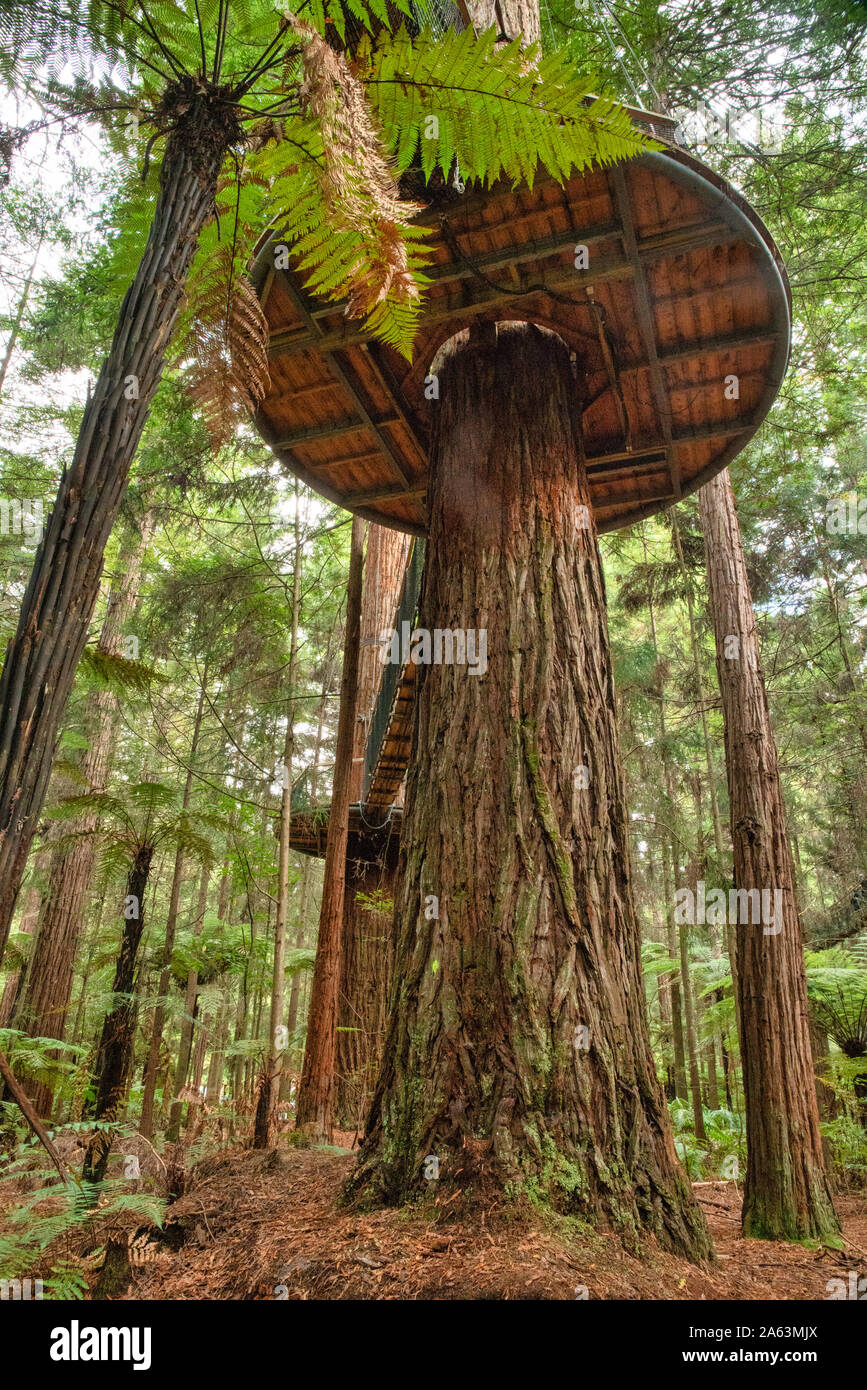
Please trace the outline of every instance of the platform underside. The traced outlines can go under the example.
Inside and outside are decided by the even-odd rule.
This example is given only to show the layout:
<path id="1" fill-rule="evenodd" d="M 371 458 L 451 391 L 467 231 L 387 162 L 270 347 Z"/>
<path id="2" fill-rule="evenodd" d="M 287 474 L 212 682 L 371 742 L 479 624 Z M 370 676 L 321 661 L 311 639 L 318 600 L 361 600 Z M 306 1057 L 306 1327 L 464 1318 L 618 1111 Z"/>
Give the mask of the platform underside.
<path id="1" fill-rule="evenodd" d="M 436 228 L 430 286 L 412 365 L 392 350 L 374 342 L 336 305 L 309 300 L 294 272 L 273 269 L 273 238 L 260 248 L 253 275 L 269 320 L 271 386 L 257 417 L 258 427 L 286 466 L 318 492 L 363 516 L 419 535 L 425 532 L 430 414 L 437 402 L 425 399 L 425 380 L 438 346 L 480 316 L 533 321 L 557 330 L 573 350 L 592 502 L 599 531 L 611 530 L 662 509 L 708 480 L 741 450 L 767 414 L 785 372 L 791 340 L 788 285 L 775 245 L 750 207 L 710 170 L 673 146 L 611 169 L 588 172 L 563 187 L 544 177 L 530 190 L 499 185 L 488 192 L 470 192 L 444 210 L 422 216 Z"/>

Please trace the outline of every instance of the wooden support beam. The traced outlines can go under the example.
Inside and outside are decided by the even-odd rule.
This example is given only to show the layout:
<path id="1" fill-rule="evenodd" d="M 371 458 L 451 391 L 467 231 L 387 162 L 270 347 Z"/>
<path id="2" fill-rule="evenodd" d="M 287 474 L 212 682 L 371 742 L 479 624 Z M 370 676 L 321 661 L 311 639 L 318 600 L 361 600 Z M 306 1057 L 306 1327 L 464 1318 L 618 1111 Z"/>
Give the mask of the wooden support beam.
<path id="1" fill-rule="evenodd" d="M 682 445 L 701 442 L 715 438 L 728 438 L 744 433 L 749 433 L 757 427 L 754 423 L 747 421 L 736 424 L 721 422 L 682 432 L 672 436 L 672 442 L 675 447 Z M 602 469 L 607 465 L 622 462 L 636 462 L 651 455 L 657 455 L 664 451 L 659 444 L 641 446 L 631 451 L 618 451 L 586 458 L 587 470 Z M 590 470 L 591 478 L 599 475 Z"/>
<path id="2" fill-rule="evenodd" d="M 708 338 L 659 352 L 657 360 L 661 366 L 666 367 L 710 353 L 722 353 L 747 349 L 757 346 L 772 346 L 778 342 L 781 334 L 773 332 L 762 331 L 755 333 L 746 333 Z M 648 364 L 644 362 L 633 366 L 620 368 L 621 374 L 627 371 L 632 372 L 644 369 Z"/>
<path id="3" fill-rule="evenodd" d="M 521 263 L 551 258 L 573 248 L 577 244 L 593 245 L 620 236 L 620 225 L 612 222 L 603 224 L 584 230 L 572 226 L 569 231 L 537 241 L 528 240 L 517 250 L 513 248 L 496 250 L 475 254 L 468 252 L 460 264 L 453 259 L 435 265 L 425 272 L 432 284 L 440 285 L 452 283 L 471 277 L 474 269 L 486 273 L 515 267 Z M 328 318 L 343 306 L 336 303 L 320 305 L 310 310 L 314 319 Z M 537 211 L 529 210 L 527 218 L 537 216 Z M 437 220 L 446 216 L 441 212 Z"/>
<path id="4" fill-rule="evenodd" d="M 267 272 L 259 296 L 260 304 L 264 312 L 270 292 L 272 288 L 276 273 L 272 265 Z"/>
<path id="5" fill-rule="evenodd" d="M 724 353 L 742 350 L 757 346 L 773 346 L 779 339 L 779 333 L 760 332 L 707 338 L 658 353 L 658 364 L 665 368 L 712 353 Z M 427 445 L 421 434 L 421 428 L 401 399 L 401 389 L 376 343 L 364 344 L 372 367 L 384 390 L 395 407 L 395 414 L 376 420 L 377 427 L 386 427 L 401 423 L 411 435 L 422 459 L 427 458 Z M 299 431 L 278 441 L 274 447 L 287 449 L 368 428 L 363 418 L 341 420 Z M 333 389 L 333 382 L 310 385 L 284 398 L 289 403 L 300 396 Z M 635 374 L 648 368 L 648 361 L 618 366 L 619 375 Z M 641 450 L 625 450 L 606 458 L 638 458 Z M 702 436 L 686 436 L 686 443 Z M 596 399 L 605 394 L 610 387 L 605 387 Z M 588 458 L 588 466 L 598 461 Z M 675 438 L 674 442 L 685 442 Z"/>
<path id="6" fill-rule="evenodd" d="M 314 468 L 325 471 L 338 467 L 344 467 L 348 464 L 358 463 L 381 459 L 381 453 L 375 449 L 356 454 L 330 458 L 326 461 L 312 465 Z"/>
<path id="7" fill-rule="evenodd" d="M 357 385 L 338 360 L 334 351 L 329 350 L 323 339 L 323 330 L 313 317 L 306 299 L 286 270 L 280 270 L 282 282 L 308 328 L 314 340 L 318 340 L 329 369 L 351 399 L 363 423 L 375 436 L 396 477 L 406 486 L 408 482 L 400 461 L 387 437 L 379 428 L 377 423 L 368 411 Z"/>
<path id="8" fill-rule="evenodd" d="M 659 501 L 666 501 L 674 503 L 680 500 L 680 493 L 675 494 L 669 486 L 665 488 L 653 489 L 646 494 L 620 493 L 600 500 L 594 504 L 596 510 L 603 510 L 628 505 L 632 511 L 644 505 Z"/>
<path id="9" fill-rule="evenodd" d="M 307 396 L 325 391 L 334 391 L 335 383 L 332 381 L 318 382 L 285 392 L 281 392 L 281 399 L 288 403 L 292 403 L 301 399 Z"/>
<path id="10" fill-rule="evenodd" d="M 424 438 L 422 429 L 414 414 L 404 403 L 402 390 L 395 378 L 389 365 L 384 358 L 379 344 L 372 341 L 361 345 L 380 384 L 394 408 L 400 420 L 410 435 L 421 459 L 427 460 L 427 444 Z"/>
<path id="11" fill-rule="evenodd" d="M 619 464 L 642 465 L 648 470 L 656 462 L 667 469 L 667 450 L 657 444 L 585 458 L 590 484 L 603 482 L 608 475 L 608 466 Z M 342 504 L 349 509 L 374 506 L 381 502 L 397 499 L 422 497 L 426 495 L 427 485 L 421 486 L 383 488 L 344 495 Z M 719 423 L 672 435 L 672 445 L 676 447 L 718 438 L 730 438 L 751 432 L 756 426 L 750 422 L 737 424 Z"/>
<path id="12" fill-rule="evenodd" d="M 667 458 L 663 452 L 659 457 L 647 459 L 639 462 L 625 463 L 621 466 L 615 466 L 593 472 L 588 472 L 588 480 L 592 494 L 594 487 L 614 482 L 621 482 L 628 479 L 649 477 L 655 473 L 667 475 L 668 471 Z"/>
<path id="13" fill-rule="evenodd" d="M 556 268 L 545 280 L 545 288 L 560 290 L 571 288 L 576 290 L 613 280 L 634 278 L 641 258 L 654 258 L 671 254 L 685 254 L 692 250 L 739 242 L 739 234 L 726 224 L 720 223 L 709 227 L 680 229 L 644 239 L 635 257 L 614 255 L 601 257 L 587 271 L 579 271 L 570 266 Z M 460 278 L 471 301 L 459 303 L 451 299 L 444 304 L 441 297 L 435 297 L 420 318 L 420 330 L 448 319 L 488 312 L 499 305 L 512 302 L 516 296 L 511 287 L 497 290 L 473 285 L 474 274 L 468 269 Z M 316 332 L 299 339 L 297 329 L 273 334 L 269 343 L 269 355 L 286 356 L 314 349 L 325 352 L 349 347 L 368 340 L 371 335 L 365 330 L 323 332 L 320 324 L 315 323 Z M 508 254 L 508 264 L 518 265 L 533 258 L 532 250 L 523 247 Z M 340 312 L 340 305 L 336 304 L 323 310 L 323 317 Z M 573 244 L 571 231 L 565 245 Z"/>
<path id="14" fill-rule="evenodd" d="M 666 445 L 668 465 L 674 497 L 679 497 L 681 492 L 680 473 L 673 446 L 670 404 L 663 373 L 658 358 L 653 311 L 645 274 L 641 261 L 632 213 L 630 195 L 623 170 L 618 165 L 608 174 L 613 183 L 615 201 L 622 224 L 625 250 L 634 268 L 634 287 L 639 327 L 650 369 L 652 391 L 661 429 Z"/>
<path id="15" fill-rule="evenodd" d="M 330 422 L 299 431 L 280 440 L 276 447 L 281 448 L 291 448 L 368 429 L 365 422 L 358 418 Z M 377 421 L 378 426 L 386 426 L 399 423 L 401 417 L 394 415 Z"/>
<path id="16" fill-rule="evenodd" d="M 427 484 L 423 486 L 415 486 L 384 488 L 363 492 L 346 494 L 342 503 L 349 510 L 356 509 L 360 507 L 369 507 L 381 502 L 404 498 L 409 499 L 426 496 L 427 490 Z"/>
<path id="17" fill-rule="evenodd" d="M 409 482 L 400 460 L 387 437 L 378 427 L 375 421 L 368 411 L 357 386 L 353 381 L 345 367 L 340 364 L 335 352 L 326 352 L 326 358 L 329 368 L 336 377 L 350 398 L 365 424 L 374 434 L 395 475 L 405 487 L 409 486 Z"/>

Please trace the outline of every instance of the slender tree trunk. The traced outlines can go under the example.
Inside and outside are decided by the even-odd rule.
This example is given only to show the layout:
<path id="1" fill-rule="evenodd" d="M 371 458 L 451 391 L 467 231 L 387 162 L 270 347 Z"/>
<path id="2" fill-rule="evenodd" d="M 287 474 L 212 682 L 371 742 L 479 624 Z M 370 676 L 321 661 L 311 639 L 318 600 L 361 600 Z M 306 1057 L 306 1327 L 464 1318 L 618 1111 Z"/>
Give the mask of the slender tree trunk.
<path id="1" fill-rule="evenodd" d="M 72 985 L 75 957 L 83 925 L 86 905 L 97 854 L 97 842 L 93 834 L 99 819 L 94 813 L 85 813 L 67 829 L 78 837 L 73 844 L 55 849 L 52 859 L 48 893 L 19 1010 L 20 1026 L 32 1035 L 63 1039 Z M 147 513 L 124 574 L 111 590 L 97 650 L 112 657 L 121 654 L 124 629 L 137 604 L 142 563 L 153 529 L 153 516 Z M 98 690 L 88 698 L 85 724 L 92 739 L 80 766 L 88 792 L 101 791 L 106 786 L 119 716 L 118 698 L 109 690 Z M 27 1086 L 38 1115 L 49 1116 L 54 1095 L 50 1084 L 35 1081 Z"/>
<path id="2" fill-rule="evenodd" d="M 6 979 L 0 1004 L 0 1028 L 8 1027 L 12 1018 L 18 1007 L 23 983 L 27 971 L 26 967 L 10 973 Z M 32 937 L 37 927 L 43 899 L 41 889 L 34 884 L 27 891 L 18 928 L 20 935 Z M 51 854 L 44 849 L 35 857 L 35 868 L 42 871 Z M 37 1108 L 35 1113 L 42 1114 Z"/>
<path id="3" fill-rule="evenodd" d="M 0 395 L 3 388 L 10 363 L 17 343 L 29 298 L 35 273 L 45 236 L 44 231 L 40 236 L 34 256 L 27 273 L 25 281 L 12 322 L 6 346 L 0 366 Z"/>
<path id="4" fill-rule="evenodd" d="M 296 1111 L 296 1128 L 303 1131 L 314 1141 L 327 1142 L 331 1135 L 341 957 L 346 858 L 359 657 L 363 550 L 365 523 L 355 516 L 352 526 L 346 612 L 343 667 L 331 807 L 327 839 L 317 952 L 312 986 L 304 1061 Z"/>
<path id="5" fill-rule="evenodd" d="M 228 1031 L 228 994 L 225 990 L 221 996 L 214 1031 L 214 1043 L 209 1062 L 205 1101 L 207 1105 L 213 1107 L 219 1105 L 221 1095 L 225 1062 L 225 1049 Z"/>
<path id="6" fill-rule="evenodd" d="M 810 1025 L 811 1046 L 814 1065 L 814 1071 L 817 1102 L 820 1118 L 825 1121 L 833 1119 L 837 1112 L 837 1103 L 833 1090 L 823 1077 L 830 1054 L 828 1035 L 823 1028 L 814 1023 L 811 1018 Z M 827 1144 L 825 1150 L 827 1160 Z"/>
<path id="7" fill-rule="evenodd" d="M 736 888 L 781 894 L 781 905 L 772 926 L 746 921 L 742 911 L 736 928 L 742 1057 L 747 1124 L 748 1163 L 744 1194 L 743 1225 L 745 1235 L 771 1239 L 838 1239 L 839 1226 L 826 1177 L 813 1075 L 800 922 L 781 786 L 738 519 L 727 469 L 698 493 L 725 726 L 725 741 Z"/>
<path id="8" fill-rule="evenodd" d="M 356 877 L 356 865 L 349 861 L 345 888 L 343 949 L 338 1021 L 335 1103 L 335 1121 L 341 1129 L 362 1130 L 370 1106 L 380 1068 L 388 1018 L 388 1002 L 393 960 L 393 936 L 395 869 L 385 864 L 364 864 L 362 874 Z"/>
<path id="9" fill-rule="evenodd" d="M 97 1096 L 94 1114 L 95 1120 L 116 1120 L 124 1100 L 133 1056 L 136 1008 L 134 993 L 136 960 L 144 925 L 144 900 L 153 852 L 152 844 L 143 844 L 138 850 L 127 880 L 125 917 L 124 926 L 113 986 L 116 1001 L 103 1023 L 95 1070 Z M 84 1178 L 98 1184 L 104 1177 L 112 1142 L 110 1133 L 98 1130 L 91 1140 L 85 1157 Z"/>
<path id="10" fill-rule="evenodd" d="M 87 952 L 84 971 L 78 999 L 72 1033 L 72 1042 L 77 1045 L 81 1044 L 85 1014 L 85 1007 L 87 1000 L 87 988 L 94 959 L 104 911 L 104 905 L 100 904 L 95 925 L 93 929 L 93 935 Z"/>
<path id="11" fill-rule="evenodd" d="M 688 957 L 688 937 L 686 925 L 681 923 L 678 930 L 681 980 L 684 1008 L 686 1041 L 695 1135 L 699 1142 L 707 1142 L 703 1118 L 702 1093 L 699 1065 L 699 1056 Z"/>
<path id="12" fill-rule="evenodd" d="M 329 633 L 317 715 L 317 728 L 311 769 L 310 784 L 311 803 L 315 806 L 317 802 L 318 786 L 325 715 L 332 673 L 331 635 Z M 296 948 L 302 948 L 306 942 L 307 918 L 311 880 L 311 864 L 306 862 L 302 871 L 302 881 L 295 944 Z M 301 985 L 301 972 L 296 972 L 292 977 L 287 1028 L 290 1038 L 294 1037 L 298 1024 Z"/>
<path id="13" fill-rule="evenodd" d="M 380 657 L 382 632 L 392 629 L 404 579 L 409 548 L 409 536 L 372 523 L 368 530 L 365 556 L 360 625 L 360 648 L 357 704 L 354 730 L 352 776 L 350 792 L 351 803 L 362 801 L 365 757 L 370 725 L 384 670 Z"/>
<path id="14" fill-rule="evenodd" d="M 48 785 L 58 732 L 98 596 L 105 547 L 125 493 L 128 475 L 162 372 L 166 349 L 182 303 L 186 281 L 201 230 L 212 213 L 217 182 L 224 157 L 239 134 L 232 104 L 201 91 L 179 99 L 161 170 L 160 187 L 146 248 L 124 301 L 110 351 L 86 406 L 72 464 L 62 479 L 58 496 L 36 555 L 15 634 L 9 643 L 0 678 L 0 959 L 6 943 L 18 890 Z"/>
<path id="15" fill-rule="evenodd" d="M 191 1059 L 198 994 L 198 971 L 192 967 L 188 972 L 177 1067 L 175 1073 L 173 1099 L 166 1135 L 166 1142 L 177 1143 L 179 1136 L 184 1102 L 182 1094 L 186 1085 Z M 201 935 L 206 908 L 209 879 L 209 868 L 204 866 L 201 873 L 198 899 L 193 929 L 194 940 Z"/>
<path id="16" fill-rule="evenodd" d="M 199 1097 L 201 1089 L 207 1043 L 213 1026 L 213 1015 L 205 1015 L 195 1045 L 192 1062 L 192 1069 L 191 1090 Z M 189 1129 L 192 1112 L 188 1107 L 187 1128 Z"/>
<path id="17" fill-rule="evenodd" d="M 295 736 L 298 639 L 301 605 L 301 588 L 303 557 L 300 509 L 300 489 L 296 480 L 294 492 L 295 507 L 294 528 L 295 537 L 286 733 L 284 747 L 284 782 L 281 803 L 278 874 L 278 894 L 270 1016 L 269 1047 L 266 1076 L 261 1090 L 254 1125 L 253 1148 L 265 1148 L 275 1141 L 277 1129 L 277 1113 L 282 1065 L 288 1039 L 288 1029 L 284 1026 L 285 1006 L 285 966 L 286 932 L 290 898 L 289 867 L 291 844 L 291 806 Z"/>
<path id="18" fill-rule="evenodd" d="M 176 850 L 163 949 L 163 960 L 158 989 L 158 1000 L 155 1010 L 145 1072 L 140 1132 L 146 1139 L 152 1139 L 154 1130 L 154 1103 L 160 1066 L 159 1062 L 166 1015 L 166 1004 L 171 986 L 171 962 L 174 946 L 184 867 L 184 850 L 180 845 Z M 208 675 L 207 661 L 203 673 L 191 738 L 182 806 L 183 811 L 187 811 L 191 800 L 195 763 L 201 734 Z"/>
<path id="19" fill-rule="evenodd" d="M 675 1091 L 677 1098 L 685 1102 L 689 1101 L 689 1090 L 687 1080 L 681 986 L 679 978 L 673 974 L 670 981 Z M 666 925 L 667 933 L 667 944 L 669 955 L 672 960 L 679 960 L 680 950 L 678 930 L 673 920 L 673 908 L 670 908 Z M 670 877 L 666 869 L 666 878 Z"/>
<path id="20" fill-rule="evenodd" d="M 706 1045 L 705 1053 L 707 1072 L 707 1107 L 713 1111 L 719 1109 L 719 1096 L 715 1038 L 711 1038 Z"/>
<path id="21" fill-rule="evenodd" d="M 674 792 L 667 741 L 667 728 L 665 712 L 665 685 L 660 673 L 660 658 L 654 601 L 651 594 L 648 607 L 657 674 L 656 685 L 659 703 L 660 744 L 669 817 L 673 817 L 675 810 Z M 673 973 L 669 980 L 675 1092 L 676 1098 L 687 1101 L 688 1095 L 680 984 Z M 673 883 L 677 876 L 677 855 L 672 851 L 671 872 L 669 868 L 668 847 L 663 836 L 661 840 L 660 849 L 662 859 L 666 941 L 670 958 L 677 961 L 679 953 L 677 930 L 674 921 L 674 906 Z M 645 565 L 647 561 L 646 540 L 643 536 Z"/>
<path id="22" fill-rule="evenodd" d="M 225 1065 L 225 1050 L 228 1034 L 229 991 L 226 986 L 221 990 L 213 1034 L 213 1043 L 208 1066 L 208 1077 L 206 1085 L 205 1103 L 209 1106 L 219 1105 Z M 217 912 L 219 921 L 223 923 L 231 921 L 232 898 L 231 893 L 233 881 L 231 856 L 230 851 L 235 828 L 233 819 L 233 827 L 226 845 L 226 855 L 220 886 Z"/>
<path id="23" fill-rule="evenodd" d="M 311 864 L 308 862 L 303 865 L 295 939 L 293 944 L 296 949 L 300 949 L 305 945 L 307 916 L 310 893 L 311 875 Z M 292 977 L 287 1022 L 287 1031 L 291 1041 L 297 1027 L 300 983 L 300 972 L 296 971 Z"/>
<path id="24" fill-rule="evenodd" d="M 531 325 L 509 323 L 459 334 L 441 349 L 432 367 L 441 387 L 430 450 L 429 537 L 420 608 L 421 629 L 486 631 L 487 671 L 456 664 L 420 664 L 396 906 L 397 955 L 387 1043 L 360 1160 L 347 1191 L 401 1203 L 438 1176 L 439 1202 L 448 1188 L 467 1202 L 527 1186 L 562 1209 L 612 1223 L 628 1240 L 647 1227 L 668 1247 L 698 1258 L 710 1254 L 708 1232 L 677 1158 L 650 1047 L 638 924 L 631 884 L 627 809 L 619 757 L 601 560 L 590 514 L 573 375 L 566 346 L 554 333 Z"/>
<path id="25" fill-rule="evenodd" d="M 721 821 L 716 790 L 716 783 L 706 711 L 704 682 L 690 577 L 685 564 L 676 509 L 671 509 L 673 543 L 681 574 L 687 604 L 691 654 L 700 715 L 715 848 L 718 861 L 724 862 L 724 850 Z"/>

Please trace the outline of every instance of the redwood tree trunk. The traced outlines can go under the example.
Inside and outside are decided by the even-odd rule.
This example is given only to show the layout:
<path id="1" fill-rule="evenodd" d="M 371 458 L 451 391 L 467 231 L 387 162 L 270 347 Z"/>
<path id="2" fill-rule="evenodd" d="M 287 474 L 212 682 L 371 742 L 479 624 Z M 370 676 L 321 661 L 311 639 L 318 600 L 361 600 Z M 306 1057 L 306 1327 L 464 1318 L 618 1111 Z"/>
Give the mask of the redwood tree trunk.
<path id="1" fill-rule="evenodd" d="M 112 345 L 85 410 L 72 463 L 66 472 L 33 565 L 16 632 L 8 647 L 0 680 L 0 958 L 5 947 L 17 895 L 49 779 L 59 727 L 84 645 L 98 594 L 105 547 L 125 492 L 129 470 L 162 372 L 165 353 L 183 298 L 185 284 L 201 230 L 212 212 L 217 181 L 225 153 L 239 133 L 232 103 L 194 93 L 176 114 L 175 128 L 167 143 L 156 205 L 145 251 L 122 307 Z"/>
<path id="2" fill-rule="evenodd" d="M 736 888 L 749 889 L 782 891 L 782 923 L 737 923 L 737 979 L 748 1153 L 743 1210 L 744 1234 L 762 1239 L 836 1239 L 839 1231 L 825 1170 L 813 1072 L 801 930 L 780 779 L 738 519 L 729 475 L 726 469 L 698 492 L 723 711 Z"/>
<path id="3" fill-rule="evenodd" d="M 438 1185 L 483 1200 L 523 1188 L 570 1212 L 613 1224 L 628 1240 L 643 1226 L 670 1248 L 700 1258 L 711 1252 L 707 1229 L 677 1159 L 651 1052 L 629 861 L 627 813 L 618 751 L 602 567 L 594 532 L 581 524 L 589 501 L 569 352 L 558 336 L 532 325 L 504 324 L 450 340 L 434 364 L 441 396 L 431 435 L 429 540 L 420 609 L 423 629 L 486 629 L 488 666 L 483 676 L 455 663 L 420 666 L 396 908 L 397 953 L 388 1037 L 361 1158 L 348 1188 L 399 1203 L 427 1186 L 438 1167 Z"/>
<path id="4" fill-rule="evenodd" d="M 359 656 L 364 522 L 354 516 L 352 525 L 342 680 L 330 817 L 328 830 L 318 942 L 308 1019 L 307 1038 L 296 1112 L 296 1129 L 305 1131 L 313 1141 L 327 1142 L 331 1135 L 346 858 L 354 725 L 355 721 Z"/>
<path id="5" fill-rule="evenodd" d="M 393 952 L 392 945 L 393 896 L 395 875 L 393 862 L 359 862 L 351 858 L 347 861 L 342 934 L 342 958 L 338 1018 L 335 1094 L 335 1119 L 340 1128 L 362 1130 L 381 1062 Z M 376 524 L 369 526 L 365 558 L 360 631 L 361 645 L 350 801 L 362 801 L 365 756 L 371 721 L 384 669 L 379 657 L 381 634 L 393 627 L 406 567 L 409 537 Z M 381 912 L 357 894 L 382 896 L 390 905 Z"/>
<path id="6" fill-rule="evenodd" d="M 137 954 L 144 926 L 144 898 L 154 850 L 152 844 L 144 844 L 139 849 L 127 879 L 126 898 L 137 905 L 137 915 L 125 918 L 120 950 L 113 985 L 115 1004 L 104 1020 L 95 1069 L 97 1095 L 94 1118 L 98 1120 L 115 1120 L 123 1103 L 132 1060 L 135 1029 L 136 1006 L 133 992 Z M 84 1165 L 84 1179 L 98 1184 L 104 1177 L 112 1142 L 111 1134 L 98 1130 L 89 1144 Z"/>

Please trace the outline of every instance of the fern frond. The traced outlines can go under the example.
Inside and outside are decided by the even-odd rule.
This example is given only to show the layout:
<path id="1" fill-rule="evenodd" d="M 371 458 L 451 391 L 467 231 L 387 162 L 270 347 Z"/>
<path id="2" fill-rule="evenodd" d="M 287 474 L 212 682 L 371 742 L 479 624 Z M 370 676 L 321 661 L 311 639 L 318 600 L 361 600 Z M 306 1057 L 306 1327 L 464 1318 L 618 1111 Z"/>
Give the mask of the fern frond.
<path id="1" fill-rule="evenodd" d="M 103 685 L 117 693 L 134 692 L 143 693 L 150 689 L 153 683 L 162 679 L 155 670 L 140 662 L 129 659 L 117 654 L 112 654 L 97 646 L 87 646 L 82 654 L 81 665 L 91 675 L 97 678 Z"/>
<path id="2" fill-rule="evenodd" d="M 300 92 L 304 112 L 318 122 L 323 146 L 323 156 L 318 175 L 331 232 L 355 234 L 360 238 L 358 261 L 349 274 L 347 313 L 354 318 L 365 315 L 387 299 L 405 303 L 420 295 L 408 263 L 406 241 L 402 234 L 420 208 L 400 197 L 394 165 L 387 156 L 363 90 L 344 56 L 335 52 L 322 38 L 308 30 L 302 56 L 304 79 Z"/>
<path id="3" fill-rule="evenodd" d="M 226 442 L 246 412 L 253 410 L 264 397 L 270 381 L 267 350 L 267 324 L 257 296 L 238 260 L 247 247 L 243 242 L 234 247 L 209 236 L 190 277 L 186 314 L 187 331 L 182 340 L 182 352 L 192 360 L 188 381 L 191 396 L 201 410 L 215 446 Z"/>
<path id="4" fill-rule="evenodd" d="M 425 33 L 412 40 L 403 27 L 397 35 L 362 44 L 355 67 L 400 170 L 406 170 L 418 155 L 426 180 L 438 167 L 447 178 L 457 163 L 462 178 L 489 182 L 503 176 L 532 185 L 539 164 L 561 182 L 574 170 L 612 163 L 660 146 L 633 126 L 627 113 L 614 99 L 592 96 L 593 83 L 576 75 L 573 59 L 559 51 L 540 58 L 534 47 L 524 50 L 519 40 L 498 49 L 494 28 L 478 36 L 470 29 L 437 36 Z"/>

